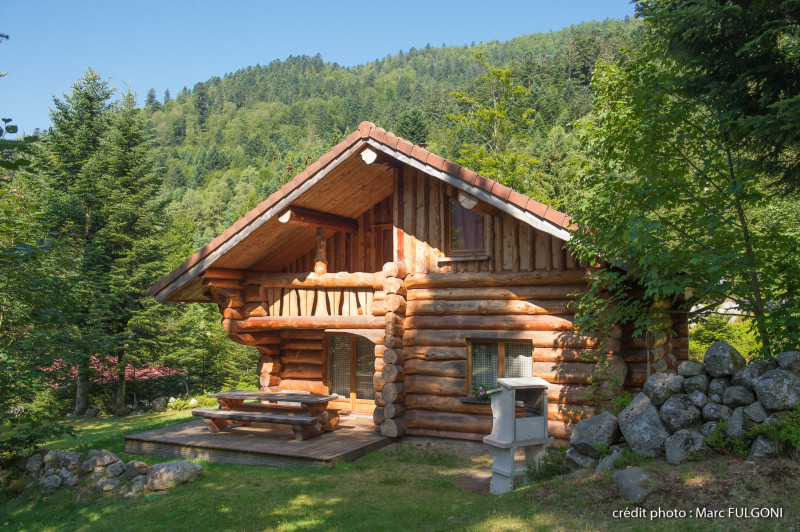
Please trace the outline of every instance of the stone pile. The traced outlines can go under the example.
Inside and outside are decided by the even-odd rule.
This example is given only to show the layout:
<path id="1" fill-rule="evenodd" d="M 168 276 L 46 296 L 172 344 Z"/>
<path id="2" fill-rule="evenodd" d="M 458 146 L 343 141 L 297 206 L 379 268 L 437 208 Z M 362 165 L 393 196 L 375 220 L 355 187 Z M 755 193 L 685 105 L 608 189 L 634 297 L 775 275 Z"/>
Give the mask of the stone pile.
<path id="1" fill-rule="evenodd" d="M 135 460 L 125 463 L 112 452 L 103 449 L 89 451 L 85 456 L 81 452 L 54 450 L 37 450 L 30 457 L 19 462 L 18 467 L 25 473 L 6 488 L 13 493 L 18 493 L 37 483 L 41 486 L 43 495 L 49 495 L 62 487 L 86 486 L 108 493 L 130 496 L 149 491 L 164 491 L 179 485 L 195 481 L 202 476 L 202 467 L 190 461 L 180 461 L 163 463 L 148 467 L 146 463 Z"/>
<path id="2" fill-rule="evenodd" d="M 574 426 L 566 457 L 568 465 L 575 467 L 594 467 L 596 473 L 611 468 L 612 457 L 627 447 L 639 454 L 650 456 L 665 456 L 668 463 L 677 464 L 706 449 L 705 440 L 717 430 L 718 422 L 726 421 L 726 436 L 741 439 L 753 425 L 771 422 L 774 413 L 792 409 L 800 403 L 800 351 L 782 353 L 774 359 L 749 363 L 726 342 L 717 342 L 706 351 L 703 363 L 684 361 L 678 367 L 677 372 L 671 371 L 650 375 L 642 390 L 617 417 L 607 412 L 580 422 Z M 759 460 L 778 454 L 775 443 L 760 435 L 752 444 L 747 460 Z M 600 457 L 610 451 L 613 456 Z"/>

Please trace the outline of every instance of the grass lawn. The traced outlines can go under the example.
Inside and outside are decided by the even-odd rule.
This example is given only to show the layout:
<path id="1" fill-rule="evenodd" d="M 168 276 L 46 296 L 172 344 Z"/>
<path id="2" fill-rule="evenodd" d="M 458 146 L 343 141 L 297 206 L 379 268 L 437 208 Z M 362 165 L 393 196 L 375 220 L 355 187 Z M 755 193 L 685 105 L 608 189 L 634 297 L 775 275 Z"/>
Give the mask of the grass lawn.
<path id="1" fill-rule="evenodd" d="M 13 499 L 0 495 L 0 530 L 218 530 L 337 531 L 512 530 L 800 530 L 800 461 L 784 459 L 765 464 L 754 464 L 722 456 L 672 467 L 653 459 L 642 464 L 652 477 L 653 491 L 643 504 L 633 505 L 622 498 L 608 475 L 596 477 L 580 472 L 522 488 L 503 496 L 491 496 L 475 488 L 490 466 L 490 457 L 474 445 L 452 444 L 411 439 L 370 454 L 358 461 L 326 467 L 277 468 L 200 462 L 205 470 L 201 481 L 166 492 L 131 499 L 63 488 L 44 500 L 34 487 Z M 140 459 L 152 465 L 164 459 L 125 455 L 123 435 L 189 420 L 188 412 L 122 418 L 79 419 L 71 422 L 80 432 L 79 437 L 53 442 L 47 447 L 85 451 L 91 448 L 105 448 L 118 454 L 123 460 Z M 684 518 L 648 520 L 650 510 L 725 509 L 730 508 L 783 508 L 783 519 L 735 518 Z M 642 508 L 649 514 L 642 518 L 614 518 L 614 510 Z"/>

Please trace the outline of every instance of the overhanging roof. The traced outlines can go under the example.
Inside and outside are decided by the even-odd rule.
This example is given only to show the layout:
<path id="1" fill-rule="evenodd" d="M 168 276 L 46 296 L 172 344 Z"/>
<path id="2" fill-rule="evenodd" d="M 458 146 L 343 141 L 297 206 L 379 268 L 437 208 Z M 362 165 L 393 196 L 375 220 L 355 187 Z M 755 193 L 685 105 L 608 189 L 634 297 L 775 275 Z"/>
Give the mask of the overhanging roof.
<path id="1" fill-rule="evenodd" d="M 393 189 L 393 172 L 385 165 L 367 165 L 358 154 L 369 148 L 401 163 L 408 165 L 464 191 L 538 229 L 562 240 L 569 240 L 570 219 L 564 214 L 498 183 L 400 138 L 369 122 L 362 122 L 357 130 L 205 246 L 157 283 L 149 292 L 159 301 L 210 301 L 203 293 L 199 275 L 209 268 L 256 269 L 271 271 L 313 247 L 315 236 L 314 228 L 279 223 L 278 215 L 291 205 L 312 209 L 354 219 L 365 209 L 391 194 Z"/>

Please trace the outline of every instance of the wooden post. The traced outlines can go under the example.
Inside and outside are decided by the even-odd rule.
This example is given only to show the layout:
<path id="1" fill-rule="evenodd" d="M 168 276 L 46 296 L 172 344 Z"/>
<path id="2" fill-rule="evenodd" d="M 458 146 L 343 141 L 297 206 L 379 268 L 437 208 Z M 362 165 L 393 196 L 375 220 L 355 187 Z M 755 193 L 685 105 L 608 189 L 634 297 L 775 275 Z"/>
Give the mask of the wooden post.
<path id="1" fill-rule="evenodd" d="M 314 271 L 316 275 L 322 275 L 327 273 L 327 266 L 328 264 L 326 250 L 325 227 L 316 227 L 316 250 Z"/>

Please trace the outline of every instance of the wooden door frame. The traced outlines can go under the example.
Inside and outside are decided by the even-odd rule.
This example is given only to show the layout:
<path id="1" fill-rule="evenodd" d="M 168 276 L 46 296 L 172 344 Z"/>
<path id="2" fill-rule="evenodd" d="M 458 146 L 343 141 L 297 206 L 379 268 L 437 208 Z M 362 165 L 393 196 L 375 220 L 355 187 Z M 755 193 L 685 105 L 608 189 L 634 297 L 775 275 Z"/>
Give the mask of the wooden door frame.
<path id="1" fill-rule="evenodd" d="M 374 346 L 374 342 L 368 338 L 355 334 L 347 332 L 325 332 L 323 336 L 322 347 L 323 345 L 323 387 L 326 394 L 331 393 L 329 385 L 330 381 L 329 352 L 329 338 L 332 336 L 345 336 L 350 338 L 350 397 L 337 400 L 331 403 L 335 406 L 344 407 L 358 413 L 367 413 L 371 414 L 375 407 L 374 399 L 357 399 L 357 338 L 363 338 L 368 341 Z M 375 357 L 373 348 L 373 367 Z M 376 392 L 373 385 L 373 391 Z"/>

